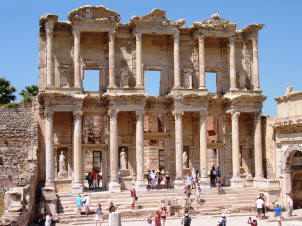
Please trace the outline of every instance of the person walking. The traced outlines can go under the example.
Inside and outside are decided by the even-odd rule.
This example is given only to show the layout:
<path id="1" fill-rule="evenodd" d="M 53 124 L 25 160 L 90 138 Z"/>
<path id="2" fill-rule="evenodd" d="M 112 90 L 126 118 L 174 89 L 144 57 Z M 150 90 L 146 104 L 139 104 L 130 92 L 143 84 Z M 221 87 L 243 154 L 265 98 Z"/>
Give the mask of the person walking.
<path id="1" fill-rule="evenodd" d="M 196 191 L 196 198 L 197 204 L 201 205 L 201 189 L 200 185 L 198 185 Z"/>
<path id="2" fill-rule="evenodd" d="M 161 226 L 161 218 L 159 210 L 156 210 L 155 217 L 155 226 Z"/>
<path id="3" fill-rule="evenodd" d="M 227 221 L 226 217 L 224 213 L 222 213 L 221 218 L 218 222 L 217 226 L 226 226 Z"/>
<path id="4" fill-rule="evenodd" d="M 264 219 L 266 216 L 265 217 L 266 210 L 266 199 L 267 199 L 264 193 L 262 192 L 261 191 L 260 195 L 263 201 L 262 214 Z"/>
<path id="5" fill-rule="evenodd" d="M 192 183 L 193 181 L 192 185 L 192 189 L 196 189 L 197 177 L 196 172 L 193 168 L 192 175 Z"/>
<path id="6" fill-rule="evenodd" d="M 131 207 L 133 211 L 135 207 L 135 203 L 137 200 L 136 192 L 134 188 L 132 187 L 130 191 L 131 195 L 132 202 Z"/>
<path id="7" fill-rule="evenodd" d="M 276 218 L 276 219 L 278 222 L 278 226 L 279 226 L 283 225 L 281 224 L 282 212 L 282 207 L 278 205 L 280 204 L 278 202 L 274 204 L 277 206 L 274 208 L 274 214 Z"/>
<path id="8" fill-rule="evenodd" d="M 191 220 L 192 220 L 190 215 L 189 214 L 188 210 L 186 208 L 185 212 L 184 216 L 183 216 L 181 224 L 184 224 L 184 226 L 190 226 L 191 222 Z"/>
<path id="9" fill-rule="evenodd" d="M 290 217 L 292 216 L 293 208 L 293 198 L 292 200 L 291 194 L 288 194 L 287 202 L 287 206 L 288 210 L 287 216 Z"/>
<path id="10" fill-rule="evenodd" d="M 264 203 L 263 199 L 262 199 L 261 195 L 259 195 L 256 201 L 257 215 L 258 218 L 262 219 L 262 214 Z"/>
<path id="11" fill-rule="evenodd" d="M 83 202 L 81 195 L 80 193 L 76 199 L 76 205 L 78 214 L 81 215 L 82 208 Z"/>
<path id="12" fill-rule="evenodd" d="M 90 208 L 91 203 L 91 199 L 86 193 L 83 199 L 83 201 L 85 212 L 85 214 L 88 215 L 90 211 L 89 206 Z"/>
<path id="13" fill-rule="evenodd" d="M 216 180 L 215 178 L 216 182 L 216 185 L 218 194 L 220 194 L 222 191 L 222 178 L 220 176 L 216 176 Z"/>
<path id="14" fill-rule="evenodd" d="M 96 222 L 96 226 L 97 226 L 99 222 L 100 224 L 100 226 L 101 226 L 102 218 L 102 213 L 101 202 L 100 204 L 99 202 L 98 207 L 96 211 L 96 215 L 95 218 Z"/>
<path id="15" fill-rule="evenodd" d="M 216 170 L 214 166 L 213 165 L 210 171 L 210 177 L 211 187 L 215 187 L 215 182 L 216 174 Z"/>
<path id="16" fill-rule="evenodd" d="M 87 177 L 89 188 L 89 190 L 91 190 L 93 183 L 93 178 L 91 172 L 89 172 Z"/>
<path id="17" fill-rule="evenodd" d="M 122 181 L 123 179 L 120 171 L 118 174 L 118 179 L 120 187 L 120 190 L 122 190 Z"/>
<path id="18" fill-rule="evenodd" d="M 184 193 L 187 199 L 190 199 L 191 193 L 192 195 L 190 185 L 186 185 L 188 186 L 185 186 Z"/>
<path id="19" fill-rule="evenodd" d="M 187 178 L 187 185 L 191 188 L 192 188 L 193 178 L 192 179 L 192 174 L 189 172 L 188 171 Z"/>
<path id="20" fill-rule="evenodd" d="M 48 212 L 48 213 L 45 220 L 45 226 L 51 226 L 52 218 L 52 216 L 51 212 Z"/>
<path id="21" fill-rule="evenodd" d="M 165 224 L 167 216 L 167 211 L 166 207 L 163 207 L 161 210 L 161 215 L 160 213 L 162 221 L 162 226 L 165 226 Z"/>
<path id="22" fill-rule="evenodd" d="M 171 177 L 170 172 L 171 171 L 167 170 L 166 175 L 166 187 L 167 189 L 171 189 L 171 183 L 170 185 Z"/>

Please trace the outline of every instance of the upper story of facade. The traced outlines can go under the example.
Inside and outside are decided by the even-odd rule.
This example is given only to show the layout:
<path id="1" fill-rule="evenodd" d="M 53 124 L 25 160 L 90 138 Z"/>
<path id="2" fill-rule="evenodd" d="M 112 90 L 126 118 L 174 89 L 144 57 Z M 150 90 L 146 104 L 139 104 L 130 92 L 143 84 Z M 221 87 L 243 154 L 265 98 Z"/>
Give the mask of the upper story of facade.
<path id="1" fill-rule="evenodd" d="M 264 24 L 252 24 L 241 30 L 237 30 L 237 24 L 231 22 L 221 18 L 216 13 L 209 19 L 199 22 L 194 22 L 190 27 L 184 27 L 185 19 L 175 21 L 165 18 L 165 10 L 155 9 L 150 13 L 144 16 L 133 16 L 127 24 L 120 23 L 120 15 L 102 6 L 85 6 L 69 12 L 68 21 L 58 21 L 58 15 L 46 15 L 40 18 L 39 49 L 39 61 L 38 65 L 40 70 L 39 83 L 40 92 L 50 93 L 54 92 L 71 93 L 83 93 L 100 96 L 104 94 L 145 94 L 145 71 L 160 71 L 160 85 L 159 96 L 165 96 L 171 94 L 188 94 L 207 95 L 207 72 L 212 72 L 216 77 L 216 94 L 220 96 L 232 92 L 261 94 L 259 79 L 258 52 L 258 31 L 263 28 Z M 83 85 L 86 70 L 99 70 L 98 90 L 93 93 L 85 92 Z"/>

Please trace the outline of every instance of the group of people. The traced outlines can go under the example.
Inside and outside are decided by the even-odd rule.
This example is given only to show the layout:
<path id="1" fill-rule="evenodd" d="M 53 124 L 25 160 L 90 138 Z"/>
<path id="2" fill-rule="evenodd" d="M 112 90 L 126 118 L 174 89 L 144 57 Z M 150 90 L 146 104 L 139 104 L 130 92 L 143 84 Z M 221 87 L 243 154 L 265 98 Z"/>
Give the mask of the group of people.
<path id="1" fill-rule="evenodd" d="M 88 182 L 89 190 L 95 190 L 99 188 L 100 181 L 101 177 L 98 171 L 96 170 L 91 171 L 93 172 L 89 172 L 87 178 Z"/>
<path id="2" fill-rule="evenodd" d="M 172 188 L 171 183 L 171 177 L 170 172 L 168 169 L 165 174 L 164 170 L 157 172 L 154 171 L 156 170 L 148 170 L 147 177 L 147 187 L 150 189 L 158 189 L 162 188 L 162 182 L 164 179 L 165 177 L 165 186 L 167 189 L 171 189 Z"/>

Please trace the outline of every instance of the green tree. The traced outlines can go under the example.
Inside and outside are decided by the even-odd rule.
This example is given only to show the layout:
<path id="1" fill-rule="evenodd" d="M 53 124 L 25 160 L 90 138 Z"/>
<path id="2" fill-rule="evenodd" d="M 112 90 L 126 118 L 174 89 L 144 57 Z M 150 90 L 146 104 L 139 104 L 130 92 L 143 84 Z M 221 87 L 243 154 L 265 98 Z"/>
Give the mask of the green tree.
<path id="1" fill-rule="evenodd" d="M 23 102 L 26 103 L 30 102 L 32 97 L 37 96 L 38 94 L 38 86 L 34 85 L 30 86 L 26 86 L 24 91 L 24 89 L 18 94 L 21 95 L 23 98 Z"/>
<path id="2" fill-rule="evenodd" d="M 14 101 L 16 97 L 16 96 L 12 94 L 17 91 L 16 90 L 13 86 L 10 85 L 10 81 L 9 81 L 4 78 L 0 78 L 0 103 L 1 105 L 9 103 L 12 101 Z"/>

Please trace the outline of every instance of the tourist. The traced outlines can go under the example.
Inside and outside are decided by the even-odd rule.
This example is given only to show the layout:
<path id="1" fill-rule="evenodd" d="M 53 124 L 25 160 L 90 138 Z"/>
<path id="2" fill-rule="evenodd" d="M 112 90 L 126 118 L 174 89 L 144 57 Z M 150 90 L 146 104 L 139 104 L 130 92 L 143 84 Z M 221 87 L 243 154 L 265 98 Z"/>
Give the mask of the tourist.
<path id="1" fill-rule="evenodd" d="M 165 224 L 167 216 L 167 211 L 166 207 L 162 207 L 160 215 L 161 215 L 162 222 L 162 226 L 165 226 Z"/>
<path id="2" fill-rule="evenodd" d="M 135 207 L 135 203 L 137 200 L 136 192 L 134 188 L 132 187 L 130 191 L 131 195 L 132 202 L 131 207 L 133 211 Z"/>
<path id="3" fill-rule="evenodd" d="M 187 178 L 187 184 L 191 189 L 193 181 L 192 174 L 189 172 L 188 171 Z"/>
<path id="4" fill-rule="evenodd" d="M 216 180 L 215 178 L 216 182 L 216 185 L 218 194 L 222 193 L 222 178 L 220 176 L 216 176 Z"/>
<path id="5" fill-rule="evenodd" d="M 193 182 L 192 185 L 192 189 L 196 189 L 196 187 L 197 179 L 196 172 L 193 168 L 192 175 Z"/>
<path id="6" fill-rule="evenodd" d="M 262 212 L 263 218 L 265 218 L 266 208 L 266 197 L 262 191 L 260 194 L 263 201 L 263 205 Z"/>
<path id="7" fill-rule="evenodd" d="M 121 172 L 119 172 L 118 177 L 119 184 L 120 186 L 120 190 L 122 190 L 122 179 Z"/>
<path id="8" fill-rule="evenodd" d="M 161 218 L 159 210 L 156 210 L 155 217 L 155 226 L 161 226 Z"/>
<path id="9" fill-rule="evenodd" d="M 167 170 L 166 175 L 166 187 L 167 189 L 171 189 L 171 183 L 170 185 L 171 177 L 170 172 L 171 171 Z"/>
<path id="10" fill-rule="evenodd" d="M 196 198 L 197 204 L 201 204 L 201 189 L 200 185 L 198 185 L 196 191 Z"/>
<path id="11" fill-rule="evenodd" d="M 213 165 L 210 171 L 210 177 L 211 187 L 215 187 L 215 182 L 216 174 L 216 170 L 214 166 Z"/>
<path id="12" fill-rule="evenodd" d="M 253 221 L 251 217 L 249 217 L 248 220 L 248 222 L 246 222 L 252 226 L 257 226 L 257 219 L 254 218 Z"/>
<path id="13" fill-rule="evenodd" d="M 48 213 L 45 220 L 45 226 L 51 226 L 52 218 L 52 216 L 51 212 L 48 212 Z"/>
<path id="14" fill-rule="evenodd" d="M 95 190 L 98 186 L 98 175 L 96 171 L 97 170 L 93 170 L 92 174 L 93 180 L 93 189 Z"/>
<path id="15" fill-rule="evenodd" d="M 150 185 L 151 185 L 151 170 L 149 169 L 147 173 L 147 184 Z"/>
<path id="16" fill-rule="evenodd" d="M 89 209 L 89 208 L 91 204 L 91 199 L 86 193 L 83 199 L 83 201 L 85 212 L 85 214 L 88 215 L 90 210 Z"/>
<path id="17" fill-rule="evenodd" d="M 200 173 L 197 169 L 196 174 L 196 180 L 197 184 L 199 184 L 200 178 Z"/>
<path id="18" fill-rule="evenodd" d="M 157 188 L 160 189 L 161 188 L 161 184 L 162 178 L 161 172 L 158 172 L 157 175 L 158 175 L 157 180 Z"/>
<path id="19" fill-rule="evenodd" d="M 184 224 L 184 226 L 190 226 L 191 222 L 191 216 L 189 214 L 187 209 L 185 209 L 185 213 L 182 219 L 181 225 L 182 224 Z"/>
<path id="20" fill-rule="evenodd" d="M 218 222 L 217 226 L 226 226 L 227 221 L 226 217 L 224 213 L 222 213 L 221 217 L 222 217 Z"/>
<path id="21" fill-rule="evenodd" d="M 38 225 L 40 226 L 44 226 L 45 224 L 46 218 L 44 213 L 41 213 L 41 216 L 38 221 Z"/>
<path id="22" fill-rule="evenodd" d="M 287 206 L 288 210 L 287 216 L 290 217 L 292 216 L 293 208 L 293 198 L 292 200 L 291 194 L 288 194 L 287 202 Z"/>
<path id="23" fill-rule="evenodd" d="M 81 215 L 82 208 L 83 202 L 82 204 L 83 201 L 80 193 L 76 199 L 76 205 L 78 214 Z"/>
<path id="24" fill-rule="evenodd" d="M 102 213 L 101 202 L 100 204 L 99 202 L 98 207 L 96 211 L 96 215 L 95 218 L 96 222 L 96 226 L 97 226 L 99 221 L 100 225 L 101 226 L 102 218 Z"/>
<path id="25" fill-rule="evenodd" d="M 112 203 L 111 201 L 108 209 L 109 213 L 115 212 L 117 207 L 115 206 L 114 206 L 113 202 Z"/>
<path id="26" fill-rule="evenodd" d="M 150 176 L 151 180 L 151 187 L 152 189 L 156 188 L 156 175 L 154 170 L 153 169 Z"/>
<path id="27" fill-rule="evenodd" d="M 188 186 L 185 186 L 184 191 L 184 193 L 187 199 L 190 199 L 191 194 L 191 190 L 190 185 L 186 185 Z"/>
<path id="28" fill-rule="evenodd" d="M 91 172 L 89 172 L 87 178 L 89 187 L 89 191 L 92 187 L 93 183 L 93 178 Z"/>
<path id="29" fill-rule="evenodd" d="M 281 226 L 282 211 L 282 207 L 278 205 L 280 204 L 277 202 L 275 203 L 276 207 L 274 208 L 274 212 L 277 222 L 278 220 L 278 225 Z"/>
<path id="30" fill-rule="evenodd" d="M 262 214 L 264 203 L 263 199 L 262 199 L 261 195 L 259 195 L 256 201 L 257 215 L 257 217 L 261 219 L 262 218 Z"/>
<path id="31" fill-rule="evenodd" d="M 217 177 L 221 177 L 221 171 L 219 165 L 216 169 L 216 175 Z"/>
<path id="32" fill-rule="evenodd" d="M 152 219 L 150 218 L 149 217 L 147 221 L 148 225 L 149 226 L 154 226 L 152 223 Z"/>

